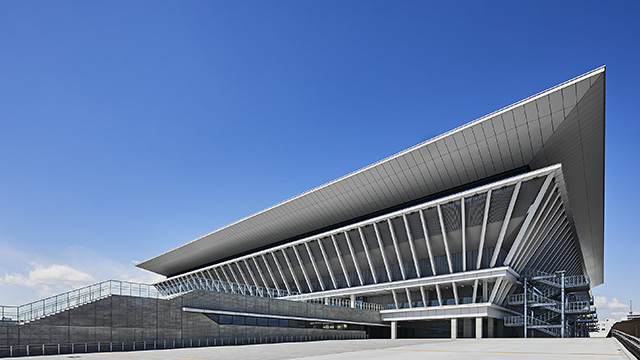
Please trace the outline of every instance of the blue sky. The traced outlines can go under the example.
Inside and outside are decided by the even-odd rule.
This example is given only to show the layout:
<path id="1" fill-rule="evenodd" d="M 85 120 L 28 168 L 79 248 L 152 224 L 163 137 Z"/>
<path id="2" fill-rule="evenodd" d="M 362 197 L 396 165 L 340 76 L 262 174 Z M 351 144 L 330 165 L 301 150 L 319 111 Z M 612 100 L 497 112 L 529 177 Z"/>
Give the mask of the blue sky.
<path id="1" fill-rule="evenodd" d="M 141 261 L 264 208 L 364 166 L 601 65 L 607 65 L 605 284 L 593 290 L 599 298 L 600 316 L 620 316 L 631 298 L 640 304 L 640 281 L 635 264 L 639 250 L 635 224 L 639 197 L 637 187 L 640 126 L 637 117 L 640 6 L 638 2 L 544 1 L 529 3 L 473 1 L 441 2 L 395 1 L 186 1 L 1 1 L 0 6 L 0 246 L 0 304 L 15 305 L 76 286 L 112 278 L 153 281 L 153 276 L 133 267 L 133 261 Z"/>

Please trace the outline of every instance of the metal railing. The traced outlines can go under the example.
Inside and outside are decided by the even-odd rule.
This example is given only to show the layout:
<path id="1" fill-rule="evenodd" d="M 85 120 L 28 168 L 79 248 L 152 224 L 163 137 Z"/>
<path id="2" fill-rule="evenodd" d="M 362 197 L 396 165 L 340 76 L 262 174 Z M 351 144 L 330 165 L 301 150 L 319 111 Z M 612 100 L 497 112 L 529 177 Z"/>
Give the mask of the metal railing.
<path id="1" fill-rule="evenodd" d="M 561 302 L 546 297 L 535 293 L 532 293 L 527 295 L 527 304 L 530 306 L 539 306 L 558 313 L 562 312 Z M 591 306 L 590 301 L 583 300 L 585 301 L 577 301 L 567 302 L 565 306 L 565 313 L 576 314 L 585 314 L 595 312 L 595 306 Z M 524 302 L 524 294 L 513 294 L 508 296 L 507 301 L 509 305 L 522 305 Z"/>
<path id="2" fill-rule="evenodd" d="M 595 312 L 595 306 L 590 305 L 590 301 L 577 301 L 573 302 L 567 302 L 565 307 L 565 311 L 566 313 L 577 314 L 587 314 L 593 312 Z"/>
<path id="3" fill-rule="evenodd" d="M 528 269 L 523 272 L 524 276 L 540 282 L 551 286 L 558 287 L 562 286 L 560 274 L 552 274 L 537 270 Z M 565 285 L 564 285 L 566 289 L 574 288 L 589 287 L 590 283 L 589 277 L 585 275 L 574 275 L 570 276 L 565 276 Z"/>
<path id="4" fill-rule="evenodd" d="M 534 293 L 529 293 L 527 296 L 527 304 L 543 306 L 551 306 L 556 305 L 557 301 L 546 297 L 542 295 Z M 519 294 L 512 294 L 507 297 L 507 301 L 509 305 L 522 305 L 524 302 L 524 294 L 523 293 Z"/>
<path id="5" fill-rule="evenodd" d="M 128 342 L 98 342 L 76 343 L 60 343 L 2 346 L 0 346 L 0 357 L 13 357 L 43 355 L 107 352 L 115 352 L 166 349 L 197 347 L 228 346 L 262 344 L 275 343 L 332 340 L 367 339 L 366 333 L 357 334 L 350 333 L 344 334 L 310 335 L 269 336 L 253 337 L 181 339 Z"/>
<path id="6" fill-rule="evenodd" d="M 199 290 L 240 294 L 251 296 L 279 298 L 298 294 L 294 292 L 279 290 L 213 280 L 209 280 L 208 285 L 203 282 L 196 282 L 180 287 L 179 291 L 169 291 L 165 288 L 158 286 L 124 281 L 108 280 L 94 284 L 19 306 L 0 306 L 0 323 L 24 323 L 86 304 L 111 295 L 119 295 L 149 298 L 170 298 L 194 290 Z M 357 301 L 352 308 L 368 310 L 382 310 L 382 305 Z M 328 303 L 323 299 L 319 299 L 324 304 L 333 306 L 352 307 L 349 299 L 329 299 Z"/>
<path id="7" fill-rule="evenodd" d="M 546 333 L 552 336 L 560 336 L 560 326 L 558 325 L 551 324 L 539 318 L 527 316 L 527 327 L 536 329 Z M 512 316 L 504 318 L 504 326 L 514 327 L 517 326 L 524 326 L 524 316 Z"/>
<path id="8" fill-rule="evenodd" d="M 620 341 L 635 357 L 640 358 L 640 338 L 633 336 L 622 331 L 615 329 L 611 329 L 611 335 Z"/>
<path id="9" fill-rule="evenodd" d="M 189 291 L 198 290 L 219 292 L 245 295 L 250 296 L 274 298 L 283 298 L 302 294 L 294 291 L 260 287 L 243 284 L 233 283 L 211 279 L 192 277 L 183 280 L 180 282 L 170 286 L 163 284 L 156 284 L 159 292 L 168 296 L 178 295 Z M 290 301 L 302 301 L 333 306 L 350 307 L 357 309 L 370 310 L 382 310 L 382 305 L 360 301 L 356 301 L 353 307 L 349 299 L 332 298 L 315 298 L 313 299 L 296 299 Z"/>
<path id="10" fill-rule="evenodd" d="M 379 304 L 366 302 L 357 300 L 352 304 L 350 299 L 324 298 L 317 298 L 315 299 L 308 299 L 303 301 L 305 302 L 318 304 L 322 304 L 330 306 L 348 307 L 358 309 L 377 311 L 383 310 L 383 306 Z"/>
<path id="11" fill-rule="evenodd" d="M 243 284 L 235 283 L 213 279 L 197 277 L 189 277 L 171 284 L 161 283 L 155 285 L 159 292 L 167 296 L 180 294 L 186 292 L 194 290 L 200 290 L 244 295 L 260 297 L 278 298 L 290 296 L 299 295 L 300 293 L 288 290 L 283 290 Z"/>
<path id="12" fill-rule="evenodd" d="M 20 306 L 0 306 L 0 310 L 3 322 L 17 322 L 21 323 L 31 321 L 37 319 L 95 301 L 110 295 L 121 295 L 150 298 L 160 298 L 162 296 L 153 285 L 144 284 L 124 281 L 109 280 L 66 292 L 62 294 L 56 295 Z"/>

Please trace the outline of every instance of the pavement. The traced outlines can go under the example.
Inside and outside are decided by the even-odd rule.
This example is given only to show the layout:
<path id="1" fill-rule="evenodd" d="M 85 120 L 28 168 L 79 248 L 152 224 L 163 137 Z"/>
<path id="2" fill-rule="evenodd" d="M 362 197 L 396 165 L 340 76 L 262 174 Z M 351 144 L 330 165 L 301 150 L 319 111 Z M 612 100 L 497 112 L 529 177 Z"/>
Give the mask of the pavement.
<path id="1" fill-rule="evenodd" d="M 40 356 L 30 356 L 29 359 L 47 359 L 51 360 L 68 359 L 101 360 L 157 360 L 162 359 L 173 360 L 236 360 L 309 359 L 318 360 L 341 359 L 361 359 L 365 360 L 386 359 L 471 359 L 475 360 L 494 359 L 542 359 L 546 360 L 559 359 L 635 359 L 614 338 L 581 338 L 563 339 L 531 338 L 527 339 L 403 339 L 392 340 L 382 339 L 352 340 L 340 340 L 234 346 L 189 348 L 127 352 L 75 354 Z"/>

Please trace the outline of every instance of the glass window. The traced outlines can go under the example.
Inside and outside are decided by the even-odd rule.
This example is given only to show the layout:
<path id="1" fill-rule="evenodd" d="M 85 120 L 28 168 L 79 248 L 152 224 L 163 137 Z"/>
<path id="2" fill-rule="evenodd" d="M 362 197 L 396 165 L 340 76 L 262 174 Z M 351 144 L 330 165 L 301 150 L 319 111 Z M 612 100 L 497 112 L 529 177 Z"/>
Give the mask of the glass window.
<path id="1" fill-rule="evenodd" d="M 226 315 L 219 315 L 219 324 L 231 324 L 232 322 L 232 316 Z"/>
<path id="2" fill-rule="evenodd" d="M 243 316 L 233 316 L 233 324 L 236 325 L 244 325 L 245 323 L 245 317 Z"/>
<path id="3" fill-rule="evenodd" d="M 269 326 L 272 327 L 277 327 L 278 325 L 278 319 L 268 319 L 269 321 Z"/>
<path id="4" fill-rule="evenodd" d="M 254 317 L 246 317 L 245 322 L 246 325 L 256 325 L 257 323 L 257 319 Z"/>
<path id="5" fill-rule="evenodd" d="M 268 319 L 266 318 L 257 318 L 257 322 L 258 326 L 268 326 Z"/>
<path id="6" fill-rule="evenodd" d="M 279 319 L 279 326 L 282 327 L 288 327 L 288 320 L 283 319 Z"/>

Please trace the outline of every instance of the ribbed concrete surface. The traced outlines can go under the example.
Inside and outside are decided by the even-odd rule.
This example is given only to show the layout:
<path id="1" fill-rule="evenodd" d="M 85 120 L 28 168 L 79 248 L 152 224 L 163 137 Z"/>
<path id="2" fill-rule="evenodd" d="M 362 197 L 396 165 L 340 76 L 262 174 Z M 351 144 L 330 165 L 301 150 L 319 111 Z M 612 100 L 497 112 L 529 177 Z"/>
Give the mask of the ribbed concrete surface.
<path id="1" fill-rule="evenodd" d="M 217 359 L 254 359 L 258 360 L 285 359 L 364 359 L 368 360 L 396 358 L 407 359 L 472 359 L 476 360 L 495 359 L 632 359 L 614 338 L 592 338 L 588 339 L 463 339 L 459 340 L 437 339 L 362 340 L 322 341 L 316 342 L 217 347 L 113 353 L 80 354 L 53 356 L 35 356 L 29 358 L 42 359 L 62 359 L 75 358 L 97 360 L 147 359 L 151 360 L 164 359 L 196 360 Z"/>

